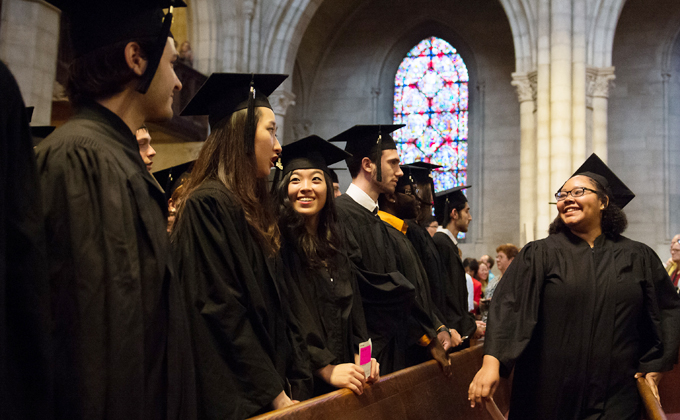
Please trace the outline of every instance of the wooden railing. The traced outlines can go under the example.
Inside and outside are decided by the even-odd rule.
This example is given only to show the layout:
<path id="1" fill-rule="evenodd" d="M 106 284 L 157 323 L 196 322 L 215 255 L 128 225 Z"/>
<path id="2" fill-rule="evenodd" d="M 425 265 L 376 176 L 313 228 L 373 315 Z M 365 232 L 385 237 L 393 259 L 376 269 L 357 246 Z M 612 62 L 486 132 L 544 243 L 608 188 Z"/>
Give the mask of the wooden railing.
<path id="1" fill-rule="evenodd" d="M 472 409 L 467 398 L 468 387 L 474 376 L 481 366 L 483 355 L 482 345 L 478 345 L 450 356 L 454 373 L 450 378 L 445 377 L 434 360 L 383 377 L 376 383 L 365 388 L 363 394 L 358 396 L 346 389 L 336 391 L 295 405 L 284 409 L 275 411 L 253 418 L 259 420 L 294 420 L 331 419 L 335 420 L 382 419 L 433 419 L 438 418 L 476 420 L 488 420 L 492 418 L 488 411 L 479 407 Z M 503 414 L 508 412 L 510 397 L 510 382 L 503 379 L 495 394 L 495 401 Z"/>
<path id="2" fill-rule="evenodd" d="M 668 420 L 659 402 L 653 394 L 652 390 L 647 383 L 645 378 L 637 378 L 637 384 L 638 390 L 642 398 L 647 420 Z"/>

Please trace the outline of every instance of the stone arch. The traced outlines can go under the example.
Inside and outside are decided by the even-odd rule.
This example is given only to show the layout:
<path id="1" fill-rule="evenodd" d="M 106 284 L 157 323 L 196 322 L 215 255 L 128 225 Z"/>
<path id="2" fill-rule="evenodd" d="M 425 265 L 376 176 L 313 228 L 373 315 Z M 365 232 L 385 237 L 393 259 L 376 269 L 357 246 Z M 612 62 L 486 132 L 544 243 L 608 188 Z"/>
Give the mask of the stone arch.
<path id="1" fill-rule="evenodd" d="M 588 3 L 592 6 L 588 12 L 588 16 L 593 16 L 587 29 L 587 53 L 586 60 L 587 64 L 593 67 L 610 67 L 612 64 L 612 56 L 614 36 L 619 18 L 624 5 L 627 0 L 597 0 L 596 2 Z"/>
<path id="2" fill-rule="evenodd" d="M 516 72 L 526 73 L 535 70 L 537 63 L 537 16 L 536 3 L 529 0 L 500 0 L 508 18 L 513 35 L 516 59 Z"/>
<path id="3" fill-rule="evenodd" d="M 430 19 L 424 19 L 402 29 L 395 42 L 386 50 L 382 57 L 375 57 L 374 74 L 376 78 L 374 86 L 380 89 L 380 94 L 378 104 L 378 121 L 392 121 L 392 114 L 394 91 L 394 78 L 398 68 L 408 51 L 424 39 L 430 36 L 441 38 L 450 43 L 460 54 L 467 66 L 470 79 L 469 83 L 471 100 L 470 109 L 474 103 L 474 88 L 478 83 L 476 59 L 470 45 L 456 31 L 449 27 L 446 23 Z"/>
<path id="4" fill-rule="evenodd" d="M 270 24 L 272 30 L 267 33 L 263 43 L 262 56 L 265 60 L 262 67 L 265 71 L 293 74 L 298 47 L 305 31 L 314 13 L 324 0 L 286 0 L 277 5 Z"/>

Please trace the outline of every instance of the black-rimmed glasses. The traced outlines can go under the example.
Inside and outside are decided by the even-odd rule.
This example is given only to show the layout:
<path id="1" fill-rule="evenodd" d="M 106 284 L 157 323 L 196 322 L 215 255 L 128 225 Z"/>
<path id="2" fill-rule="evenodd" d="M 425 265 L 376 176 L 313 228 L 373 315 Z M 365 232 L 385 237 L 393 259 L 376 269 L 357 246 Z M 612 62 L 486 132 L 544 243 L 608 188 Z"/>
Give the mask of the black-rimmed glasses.
<path id="1" fill-rule="evenodd" d="M 587 190 L 595 193 L 598 191 L 589 188 L 583 187 L 578 187 L 568 191 L 558 191 L 555 195 L 557 201 L 563 201 L 570 195 L 575 198 L 577 198 L 585 195 Z"/>

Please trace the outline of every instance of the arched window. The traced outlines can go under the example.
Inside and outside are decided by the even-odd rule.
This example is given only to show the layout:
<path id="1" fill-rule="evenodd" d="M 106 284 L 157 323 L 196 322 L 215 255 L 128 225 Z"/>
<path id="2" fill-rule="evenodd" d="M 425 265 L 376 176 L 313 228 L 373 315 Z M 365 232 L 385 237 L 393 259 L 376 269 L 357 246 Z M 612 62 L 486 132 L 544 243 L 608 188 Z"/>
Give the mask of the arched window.
<path id="1" fill-rule="evenodd" d="M 398 69 L 395 78 L 394 109 L 394 124 L 403 123 L 407 126 L 395 132 L 393 136 L 398 147 L 402 163 L 410 163 L 416 161 L 424 161 L 444 166 L 433 174 L 436 192 L 465 184 L 467 179 L 468 127 L 468 72 L 465 63 L 452 45 L 442 39 L 435 37 L 430 37 L 420 42 L 408 52 Z"/>

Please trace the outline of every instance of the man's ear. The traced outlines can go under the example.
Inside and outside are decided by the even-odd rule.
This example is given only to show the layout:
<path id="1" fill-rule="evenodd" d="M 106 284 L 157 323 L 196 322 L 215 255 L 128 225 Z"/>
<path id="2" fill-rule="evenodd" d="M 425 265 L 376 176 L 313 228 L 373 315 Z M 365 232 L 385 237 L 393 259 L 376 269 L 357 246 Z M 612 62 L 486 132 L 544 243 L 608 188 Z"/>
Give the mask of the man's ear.
<path id="1" fill-rule="evenodd" d="M 397 199 L 397 197 L 395 193 L 384 193 L 382 194 L 386 197 L 384 198 L 391 203 L 396 203 Z"/>
<path id="2" fill-rule="evenodd" d="M 368 173 L 373 173 L 375 166 L 375 164 L 368 157 L 364 157 L 361 162 L 361 168 Z"/>
<path id="3" fill-rule="evenodd" d="M 451 210 L 450 217 L 451 220 L 457 220 L 459 218 L 459 214 L 457 208 L 456 210 L 455 208 Z"/>
<path id="4" fill-rule="evenodd" d="M 140 45 L 136 42 L 129 42 L 126 46 L 124 51 L 127 65 L 137 76 L 141 77 L 144 73 L 149 62 L 144 58 Z"/>

